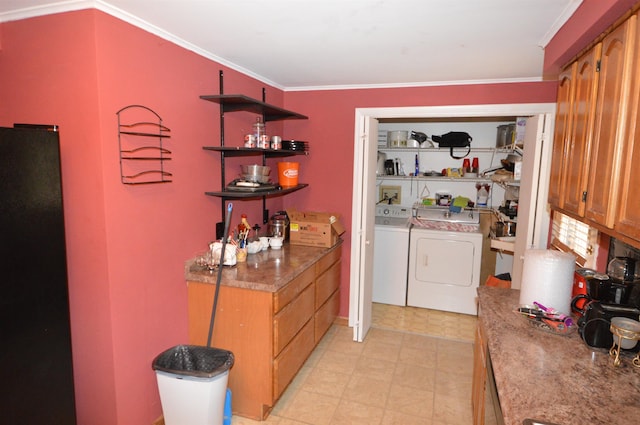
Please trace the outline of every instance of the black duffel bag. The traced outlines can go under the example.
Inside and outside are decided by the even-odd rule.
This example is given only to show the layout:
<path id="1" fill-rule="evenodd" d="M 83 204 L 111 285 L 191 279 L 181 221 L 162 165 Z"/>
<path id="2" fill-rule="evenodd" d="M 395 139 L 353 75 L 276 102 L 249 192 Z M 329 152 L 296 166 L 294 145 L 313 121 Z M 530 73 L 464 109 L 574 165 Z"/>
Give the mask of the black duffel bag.
<path id="1" fill-rule="evenodd" d="M 464 132 L 449 132 L 441 136 L 433 135 L 432 140 L 438 144 L 439 148 L 444 148 L 449 147 L 451 157 L 455 159 L 461 159 L 469 155 L 470 151 L 470 146 L 472 138 L 468 133 Z M 464 155 L 460 156 L 454 155 L 453 150 L 455 148 L 463 148 L 466 147 L 467 151 Z"/>

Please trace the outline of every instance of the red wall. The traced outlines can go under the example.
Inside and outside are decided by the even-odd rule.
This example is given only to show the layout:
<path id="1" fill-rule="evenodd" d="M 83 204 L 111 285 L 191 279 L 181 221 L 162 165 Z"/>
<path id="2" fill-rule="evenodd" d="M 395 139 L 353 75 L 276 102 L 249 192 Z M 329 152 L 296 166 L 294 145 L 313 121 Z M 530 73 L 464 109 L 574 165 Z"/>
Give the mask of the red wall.
<path id="1" fill-rule="evenodd" d="M 218 94 L 218 70 L 223 67 L 103 13 L 89 10 L 42 17 L 1 24 L 0 62 L 0 125 L 11 126 L 14 122 L 47 123 L 60 125 L 62 165 L 77 408 L 79 424 L 149 424 L 161 414 L 155 376 L 150 366 L 154 356 L 170 346 L 187 342 L 187 309 L 183 262 L 204 250 L 215 235 L 215 223 L 220 220 L 220 202 L 203 194 L 220 186 L 218 157 L 202 150 L 202 145 L 219 143 L 218 106 L 199 99 L 200 94 Z M 174 183 L 130 187 L 120 183 L 116 111 L 129 104 L 142 104 L 159 112 L 172 135 L 164 145 L 174 153 L 166 168 L 174 174 Z M 227 69 L 224 82 L 227 89 L 260 98 L 263 84 Z M 229 117 L 228 138 L 240 140 L 247 128 L 238 124 L 243 116 Z M 283 92 L 267 87 L 269 101 L 282 104 Z M 253 202 L 245 204 L 253 223 L 261 217 Z M 274 200 L 273 209 L 281 204 Z"/>
<path id="2" fill-rule="evenodd" d="M 302 112 L 311 117 L 308 123 L 289 123 L 287 129 L 294 136 L 310 141 L 310 156 L 301 165 L 301 180 L 310 182 L 310 187 L 287 197 L 282 201 L 287 207 L 295 205 L 299 209 L 339 212 L 348 231 L 343 237 L 345 241 L 343 257 L 340 316 L 347 317 L 349 310 L 349 292 L 352 206 L 355 117 L 355 108 L 383 107 L 491 104 L 533 103 L 556 102 L 556 82 L 535 83 L 468 85 L 391 89 L 318 91 L 312 92 L 287 92 L 285 108 Z"/>
<path id="3" fill-rule="evenodd" d="M 187 310 L 183 263 L 204 249 L 214 236 L 214 225 L 221 217 L 219 200 L 202 195 L 204 191 L 219 188 L 219 156 L 202 150 L 203 145 L 219 143 L 218 106 L 198 99 L 201 94 L 218 94 L 218 70 L 224 67 L 98 11 L 88 10 L 4 23 L 0 27 L 0 125 L 8 126 L 15 122 L 52 123 L 60 126 L 77 408 L 80 425 L 122 424 L 149 424 L 162 413 L 151 363 L 155 355 L 173 345 L 187 342 Z M 284 207 L 340 212 L 347 228 L 343 258 L 341 316 L 348 314 L 353 149 L 355 108 L 370 107 L 551 102 L 555 101 L 555 82 L 539 83 L 358 90 L 287 92 L 267 87 L 267 101 L 310 116 L 310 120 L 268 124 L 269 133 L 310 141 L 310 157 L 301 158 L 301 181 L 310 183 L 309 188 L 284 198 L 267 201 L 271 211 Z M 159 112 L 172 135 L 165 146 L 174 152 L 167 168 L 175 175 L 173 184 L 132 186 L 120 184 L 116 111 L 129 104 L 142 104 Z M 242 93 L 260 99 L 262 83 L 225 68 L 225 93 Z M 227 144 L 240 144 L 254 116 L 241 113 L 226 115 Z M 237 202 L 233 218 L 246 211 L 251 223 L 261 222 L 260 202 Z"/>
<path id="4" fill-rule="evenodd" d="M 605 31 L 617 19 L 625 13 L 635 4 L 638 0 L 584 0 L 571 17 L 555 35 L 545 48 L 544 67 L 544 73 L 547 78 L 555 79 L 562 67 L 570 62 L 577 54 Z"/>

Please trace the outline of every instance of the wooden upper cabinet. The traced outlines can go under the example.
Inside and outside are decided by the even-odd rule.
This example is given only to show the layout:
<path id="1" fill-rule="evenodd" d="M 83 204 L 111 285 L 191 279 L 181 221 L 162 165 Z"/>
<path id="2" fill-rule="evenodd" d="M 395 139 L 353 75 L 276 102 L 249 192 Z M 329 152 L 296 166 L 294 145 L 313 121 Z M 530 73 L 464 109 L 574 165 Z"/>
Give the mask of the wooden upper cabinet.
<path id="1" fill-rule="evenodd" d="M 559 79 L 558 94 L 553 145 L 552 150 L 552 157 L 550 173 L 550 183 L 548 196 L 548 200 L 552 207 L 559 208 L 563 207 L 562 202 L 565 182 L 563 172 L 567 159 L 567 154 L 566 150 L 567 142 L 567 137 L 569 132 L 573 97 L 575 76 L 577 67 L 577 63 L 576 62 L 559 75 Z"/>
<path id="2" fill-rule="evenodd" d="M 604 38 L 602 45 L 602 53 L 600 61 L 594 135 L 589 166 L 589 175 L 586 200 L 585 218 L 613 229 L 619 192 L 622 143 L 625 134 L 626 118 L 626 110 L 629 100 L 630 75 L 633 49 L 635 41 L 636 17 L 632 17 Z M 569 167 L 582 165 L 569 161 Z M 576 158 L 578 162 L 583 158 Z"/>
<path id="3" fill-rule="evenodd" d="M 563 168 L 564 184 L 562 203 L 562 209 L 580 216 L 584 216 L 585 208 L 585 195 L 587 190 L 590 150 L 594 124 L 598 78 L 597 68 L 601 55 L 602 44 L 597 45 L 576 61 L 576 71 L 574 79 L 574 92 L 569 121 L 570 128 L 566 144 L 566 161 Z"/>
<path id="4" fill-rule="evenodd" d="M 636 31 L 636 35 L 634 53 L 632 73 L 631 94 L 629 102 L 629 112 L 627 121 L 625 142 L 622 153 L 621 168 L 621 183 L 619 191 L 619 203 L 618 214 L 614 229 L 636 240 L 640 241 L 640 188 L 640 53 L 638 49 L 640 45 L 640 31 Z"/>

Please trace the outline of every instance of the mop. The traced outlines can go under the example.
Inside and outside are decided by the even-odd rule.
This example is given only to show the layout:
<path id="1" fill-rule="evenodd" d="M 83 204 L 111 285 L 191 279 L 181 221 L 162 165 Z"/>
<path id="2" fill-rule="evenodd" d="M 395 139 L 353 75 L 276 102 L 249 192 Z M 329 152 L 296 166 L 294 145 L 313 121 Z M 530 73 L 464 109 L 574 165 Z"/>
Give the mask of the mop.
<path id="1" fill-rule="evenodd" d="M 227 378 L 223 376 L 224 391 L 219 391 L 221 397 L 214 397 L 222 402 L 223 408 L 216 411 L 221 421 L 217 421 L 217 416 L 210 411 L 210 406 L 215 400 L 208 398 L 208 392 L 201 389 L 201 385 L 188 386 L 189 380 L 206 384 L 211 388 L 211 383 L 219 387 L 220 375 L 227 374 L 234 363 L 234 357 L 232 352 L 225 350 L 211 347 L 211 342 L 221 281 L 233 205 L 229 203 L 226 216 L 215 291 L 206 346 L 186 345 L 179 345 L 161 353 L 152 361 L 152 368 L 156 371 L 165 421 L 165 425 L 184 425 L 195 423 L 206 425 L 231 425 L 231 392 L 226 386 Z M 206 407 L 200 411 L 195 407 Z"/>

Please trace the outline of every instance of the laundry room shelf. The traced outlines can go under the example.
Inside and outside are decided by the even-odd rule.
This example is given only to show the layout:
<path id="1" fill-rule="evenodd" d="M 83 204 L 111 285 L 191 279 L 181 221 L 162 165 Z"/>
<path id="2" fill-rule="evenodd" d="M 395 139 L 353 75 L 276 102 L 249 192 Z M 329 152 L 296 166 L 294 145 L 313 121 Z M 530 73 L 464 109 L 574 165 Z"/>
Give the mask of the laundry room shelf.
<path id="1" fill-rule="evenodd" d="M 462 183 L 475 182 L 490 183 L 492 182 L 491 178 L 476 177 L 472 178 L 456 177 L 428 176 L 406 176 L 384 175 L 380 175 L 375 178 L 380 181 L 383 180 L 417 180 L 445 182 L 451 182 Z"/>
<path id="2" fill-rule="evenodd" d="M 511 236 L 507 237 L 499 237 L 491 238 L 491 248 L 496 249 L 500 251 L 509 252 L 513 253 L 515 250 L 515 236 Z"/>

